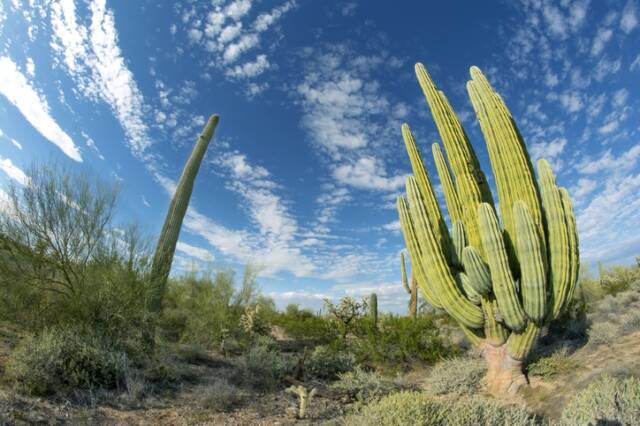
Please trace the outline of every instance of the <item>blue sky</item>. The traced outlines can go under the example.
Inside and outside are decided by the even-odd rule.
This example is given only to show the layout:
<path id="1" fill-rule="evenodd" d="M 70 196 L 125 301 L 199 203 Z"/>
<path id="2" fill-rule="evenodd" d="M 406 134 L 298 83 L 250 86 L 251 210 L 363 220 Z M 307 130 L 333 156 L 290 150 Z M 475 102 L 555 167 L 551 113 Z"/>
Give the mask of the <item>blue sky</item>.
<path id="1" fill-rule="evenodd" d="M 199 175 L 174 262 L 174 271 L 222 266 L 240 269 L 247 261 L 264 266 L 259 284 L 281 307 L 290 302 L 320 308 L 323 297 L 360 296 L 376 291 L 382 309 L 405 312 L 407 297 L 401 287 L 398 254 L 403 248 L 394 202 L 410 169 L 400 134 L 400 124 L 409 122 L 423 151 L 439 138 L 413 73 L 413 63 L 423 61 L 458 113 L 489 176 L 487 152 L 464 88 L 471 64 L 481 67 L 508 104 L 534 158 L 545 157 L 552 162 L 560 183 L 568 188 L 575 202 L 584 262 L 630 263 L 640 252 L 640 149 L 639 137 L 640 13 L 637 1 L 540 0 L 477 2 L 396 2 L 393 7 L 382 1 L 229 0 L 166 2 L 118 0 L 0 0 L 0 183 L 25 182 L 29 164 L 53 160 L 121 183 L 120 220 L 137 219 L 154 235 L 159 232 L 172 189 L 196 137 L 210 113 L 220 114 L 220 124 Z M 425 156 L 429 169 L 434 172 L 433 161 Z"/>

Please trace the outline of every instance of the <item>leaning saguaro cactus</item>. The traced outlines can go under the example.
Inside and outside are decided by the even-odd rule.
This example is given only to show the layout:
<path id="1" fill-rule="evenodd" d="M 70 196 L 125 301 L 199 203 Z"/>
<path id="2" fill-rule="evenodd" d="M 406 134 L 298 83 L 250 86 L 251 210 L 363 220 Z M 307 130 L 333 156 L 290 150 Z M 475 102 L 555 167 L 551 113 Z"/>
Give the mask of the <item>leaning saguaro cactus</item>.
<path id="1" fill-rule="evenodd" d="M 410 297 L 408 305 L 409 318 L 416 318 L 418 305 L 417 300 L 418 296 L 417 289 L 417 281 L 414 274 L 412 272 L 411 279 L 411 283 L 408 282 L 405 261 L 404 253 L 401 252 L 400 255 L 401 271 L 402 283 L 405 290 L 409 295 Z"/>
<path id="2" fill-rule="evenodd" d="M 188 207 L 194 184 L 201 163 L 219 120 L 218 115 L 212 115 L 199 136 L 194 148 L 185 166 L 174 193 L 167 214 L 154 254 L 150 276 L 150 280 L 153 290 L 151 301 L 151 308 L 154 312 L 160 310 L 180 231 L 183 220 Z"/>
<path id="3" fill-rule="evenodd" d="M 534 345 L 542 326 L 558 317 L 571 299 L 577 279 L 578 263 L 578 239 L 572 206 L 566 189 L 557 187 L 550 165 L 544 160 L 538 161 L 538 183 L 523 140 L 506 105 L 477 67 L 472 67 L 467 88 L 487 146 L 499 198 L 500 220 L 497 215 L 488 183 L 465 132 L 443 92 L 438 90 L 424 66 L 417 63 L 415 70 L 443 143 L 446 160 L 438 143 L 431 147 L 452 228 L 449 232 L 422 159 L 408 125 L 401 126 L 413 173 L 406 182 L 407 196 L 399 197 L 397 203 L 402 230 L 415 276 L 426 300 L 435 307 L 444 309 L 458 322 L 468 337 L 483 353 L 488 365 L 485 381 L 488 391 L 495 394 L 514 392 L 528 381 L 523 373 L 523 364 Z"/>

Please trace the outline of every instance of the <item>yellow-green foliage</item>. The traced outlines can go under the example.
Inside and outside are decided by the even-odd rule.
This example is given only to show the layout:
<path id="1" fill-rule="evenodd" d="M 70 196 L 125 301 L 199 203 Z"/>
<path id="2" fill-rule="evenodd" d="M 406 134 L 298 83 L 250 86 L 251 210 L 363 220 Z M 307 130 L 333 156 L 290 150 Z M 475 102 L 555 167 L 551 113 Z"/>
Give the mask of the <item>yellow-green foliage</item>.
<path id="1" fill-rule="evenodd" d="M 357 406 L 368 403 L 390 393 L 400 390 L 403 385 L 376 372 L 366 371 L 357 366 L 353 371 L 339 374 L 339 379 L 330 385 L 331 390 L 340 396 L 345 397 L 351 402 L 355 402 Z"/>
<path id="2" fill-rule="evenodd" d="M 529 375 L 548 377 L 560 374 L 564 374 L 572 372 L 577 367 L 577 363 L 572 359 L 568 349 L 565 346 L 547 356 L 542 357 L 532 362 L 528 365 L 528 371 Z"/>
<path id="3" fill-rule="evenodd" d="M 563 411 L 560 425 L 572 426 L 581 425 L 619 425 L 630 426 L 637 425 L 640 418 L 640 381 L 636 378 L 618 379 L 607 376 L 603 376 L 569 400 Z"/>
<path id="4" fill-rule="evenodd" d="M 486 365 L 483 360 L 477 357 L 468 356 L 448 359 L 436 364 L 431 370 L 423 385 L 424 390 L 428 393 L 435 394 L 445 394 L 468 395 L 474 394 L 478 392 L 480 388 L 483 375 L 486 371 Z"/>
<path id="5" fill-rule="evenodd" d="M 413 425 L 436 426 L 460 426 L 464 425 L 485 426 L 505 425 L 514 426 L 538 425 L 536 418 L 524 409 L 516 406 L 506 406 L 494 401 L 478 398 L 436 399 L 424 393 L 412 392 L 399 392 L 387 396 L 364 407 L 360 413 L 346 417 L 345 424 L 349 426 L 398 426 Z"/>
<path id="6" fill-rule="evenodd" d="M 538 162 L 538 181 L 521 135 L 505 103 L 478 68 L 471 67 L 467 89 L 487 146 L 499 198 L 500 220 L 486 179 L 475 153 L 461 124 L 443 92 L 438 89 L 424 66 L 418 62 L 415 67 L 417 78 L 425 96 L 446 152 L 446 160 L 438 143 L 433 145 L 432 151 L 453 231 L 449 232 L 422 157 L 408 125 L 402 124 L 402 132 L 413 173 L 406 181 L 406 197 L 399 197 L 397 204 L 401 226 L 415 276 L 427 302 L 435 307 L 442 308 L 458 322 L 471 342 L 480 346 L 486 339 L 494 346 L 506 343 L 508 355 L 516 359 L 523 360 L 532 349 L 542 325 L 558 318 L 572 298 L 579 265 L 577 229 L 570 199 L 567 190 L 557 186 L 550 166 L 544 159 Z"/>

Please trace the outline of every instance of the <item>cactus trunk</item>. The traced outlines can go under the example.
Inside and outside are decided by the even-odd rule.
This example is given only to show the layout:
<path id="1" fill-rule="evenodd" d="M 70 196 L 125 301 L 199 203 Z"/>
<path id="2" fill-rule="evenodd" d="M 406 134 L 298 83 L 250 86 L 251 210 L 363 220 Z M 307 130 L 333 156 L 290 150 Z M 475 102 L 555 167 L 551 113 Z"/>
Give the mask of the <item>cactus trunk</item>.
<path id="1" fill-rule="evenodd" d="M 376 293 L 372 293 L 370 296 L 369 305 L 369 310 L 370 316 L 375 327 L 377 327 L 378 321 L 378 308 L 377 297 Z"/>
<path id="2" fill-rule="evenodd" d="M 219 120 L 218 115 L 212 115 L 201 133 L 185 166 L 172 198 L 154 255 L 150 275 L 150 281 L 153 291 L 150 303 L 151 310 L 155 312 L 160 311 L 168 278 L 183 220 L 187 210 L 195 181 L 201 163 Z"/>
<path id="3" fill-rule="evenodd" d="M 523 139 L 504 101 L 477 67 L 472 67 L 467 88 L 486 143 L 498 194 L 500 211 L 494 205 L 487 181 L 467 136 L 446 97 L 437 88 L 423 64 L 417 64 L 415 70 L 442 141 L 446 158 L 437 142 L 431 146 L 451 225 L 451 232 L 447 227 L 418 147 L 406 123 L 401 128 L 413 173 L 407 178 L 406 195 L 398 198 L 397 204 L 401 226 L 418 286 L 429 303 L 446 311 L 458 322 L 471 342 L 482 350 L 488 365 L 486 385 L 488 391 L 495 394 L 512 393 L 527 383 L 522 368 L 538 337 L 541 328 L 559 316 L 573 297 L 579 264 L 578 239 L 572 205 L 566 189 L 558 187 L 549 164 L 544 160 L 538 161 L 537 178 Z"/>
<path id="4" fill-rule="evenodd" d="M 408 304 L 408 313 L 410 318 L 417 318 L 418 300 L 418 287 L 417 280 L 414 274 L 413 269 L 411 274 L 410 283 L 407 279 L 407 274 L 405 262 L 404 253 L 401 252 L 400 256 L 401 266 L 401 276 L 403 287 L 410 297 Z"/>

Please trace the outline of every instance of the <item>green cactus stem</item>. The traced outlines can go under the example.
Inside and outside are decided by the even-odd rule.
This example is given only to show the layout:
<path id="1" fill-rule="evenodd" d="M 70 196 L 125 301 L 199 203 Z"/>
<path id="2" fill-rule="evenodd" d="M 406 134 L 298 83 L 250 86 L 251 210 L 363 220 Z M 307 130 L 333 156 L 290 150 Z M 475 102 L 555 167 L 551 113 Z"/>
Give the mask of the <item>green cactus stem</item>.
<path id="1" fill-rule="evenodd" d="M 497 190 L 500 212 L 496 209 L 487 181 L 467 136 L 445 95 L 439 91 L 423 64 L 416 64 L 415 72 L 430 109 L 444 148 L 438 143 L 432 144 L 432 152 L 452 229 L 448 229 L 418 146 L 407 124 L 401 128 L 413 174 L 407 178 L 406 196 L 398 197 L 397 204 L 401 227 L 417 283 L 427 302 L 443 309 L 456 320 L 471 342 L 482 350 L 488 363 L 487 388 L 491 393 L 513 392 L 527 382 L 521 370 L 540 333 L 540 329 L 561 314 L 573 296 L 576 285 L 579 263 L 578 238 L 572 204 L 566 189 L 558 187 L 549 165 L 544 159 L 538 162 L 536 175 L 524 141 L 506 104 L 477 67 L 471 67 L 467 90 L 485 140 Z M 405 270 L 403 284 L 407 286 Z"/>
<path id="2" fill-rule="evenodd" d="M 412 270 L 411 278 L 409 283 L 407 279 L 407 273 L 405 263 L 404 253 L 401 252 L 400 256 L 401 266 L 401 275 L 403 287 L 410 297 L 408 304 L 408 312 L 410 318 L 417 318 L 418 302 L 418 290 L 417 281 Z"/>
<path id="3" fill-rule="evenodd" d="M 172 198 L 167 214 L 157 245 L 153 259 L 150 275 L 150 280 L 153 290 L 151 301 L 151 309 L 156 312 L 161 309 L 163 298 L 183 220 L 187 210 L 197 174 L 201 163 L 219 120 L 218 115 L 212 115 L 199 136 L 191 155 L 187 161 Z"/>
<path id="4" fill-rule="evenodd" d="M 378 322 L 378 304 L 377 297 L 376 293 L 372 293 L 369 298 L 369 309 L 370 317 L 375 327 L 376 325 L 377 328 Z"/>

